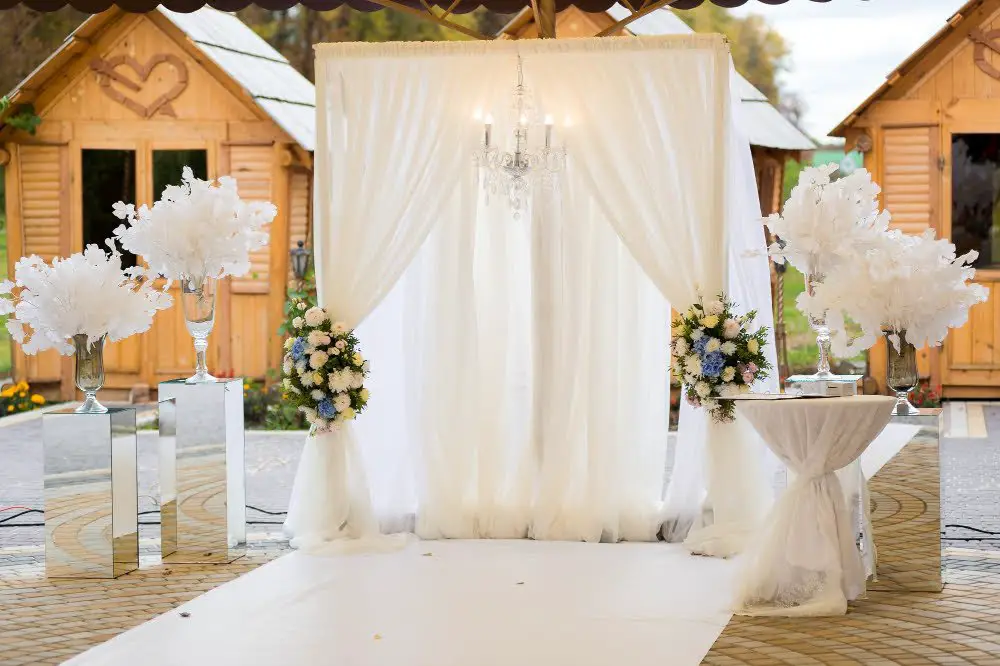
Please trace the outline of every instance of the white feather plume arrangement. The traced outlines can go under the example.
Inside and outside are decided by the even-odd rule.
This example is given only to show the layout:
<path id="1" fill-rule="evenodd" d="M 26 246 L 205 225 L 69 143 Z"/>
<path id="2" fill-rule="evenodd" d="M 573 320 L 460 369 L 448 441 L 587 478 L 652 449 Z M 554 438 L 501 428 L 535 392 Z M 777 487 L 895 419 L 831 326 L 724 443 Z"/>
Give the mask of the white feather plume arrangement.
<path id="1" fill-rule="evenodd" d="M 765 223 L 772 235 L 781 240 L 769 247 L 769 254 L 781 261 L 786 261 L 804 274 L 826 275 L 878 241 L 878 235 L 887 231 L 890 217 L 888 211 L 879 211 L 878 195 L 881 190 L 865 169 L 859 169 L 833 182 L 830 177 L 840 168 L 835 163 L 803 169 L 797 185 L 793 189 L 780 214 L 775 213 L 765 219 Z"/>
<path id="2" fill-rule="evenodd" d="M 170 307 L 172 300 L 169 295 L 152 288 L 151 282 L 138 279 L 136 269 L 122 269 L 121 257 L 113 240 L 109 239 L 110 254 L 95 245 L 88 245 L 84 252 L 74 254 L 67 258 L 55 258 L 50 264 L 35 255 L 20 259 L 15 266 L 14 281 L 4 281 L 0 286 L 0 314 L 12 315 L 7 322 L 7 329 L 28 355 L 52 348 L 65 355 L 72 354 L 74 350 L 71 340 L 74 335 L 85 334 L 91 342 L 105 335 L 113 342 L 150 329 L 156 311 Z"/>
<path id="3" fill-rule="evenodd" d="M 148 265 L 150 274 L 166 276 L 168 283 L 184 278 L 197 280 L 206 277 L 240 276 L 250 271 L 250 252 L 268 244 L 268 234 L 263 228 L 276 216 L 277 208 L 271 202 L 246 202 L 240 199 L 235 178 L 220 177 L 217 184 L 195 178 L 190 167 L 183 167 L 181 184 L 166 187 L 160 199 L 150 208 L 144 205 L 137 210 L 133 204 L 117 203 L 113 206 L 115 216 L 126 222 L 113 231 L 124 249 L 142 257 Z"/>
<path id="4" fill-rule="evenodd" d="M 827 313 L 827 322 L 831 329 L 833 352 L 842 356 L 849 356 L 870 347 L 884 330 L 892 330 L 892 343 L 899 349 L 901 333 L 905 332 L 905 340 L 917 347 L 941 345 L 949 329 L 965 324 L 972 306 L 987 299 L 988 293 L 984 287 L 971 282 L 976 271 L 970 265 L 978 255 L 974 250 L 956 258 L 955 245 L 943 239 L 935 239 L 933 230 L 914 236 L 894 230 L 881 235 L 873 246 L 860 255 L 833 280 L 817 286 L 813 295 L 801 294 L 798 302 L 800 309 L 809 314 Z M 845 323 L 847 316 L 861 327 L 861 335 L 850 340 Z"/>

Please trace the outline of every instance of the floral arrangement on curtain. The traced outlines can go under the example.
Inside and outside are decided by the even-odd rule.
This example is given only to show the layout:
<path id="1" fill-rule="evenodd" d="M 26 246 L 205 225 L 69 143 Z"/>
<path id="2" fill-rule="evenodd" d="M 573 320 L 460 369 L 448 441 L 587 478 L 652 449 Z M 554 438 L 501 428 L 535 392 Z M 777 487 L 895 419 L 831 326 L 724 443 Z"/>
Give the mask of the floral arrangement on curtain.
<path id="1" fill-rule="evenodd" d="M 671 367 L 675 378 L 684 384 L 686 397 L 691 406 L 706 408 L 717 422 L 731 422 L 736 417 L 733 401 L 719 399 L 750 392 L 753 383 L 769 376 L 771 366 L 763 351 L 767 341 L 768 328 L 750 329 L 757 314 L 753 310 L 741 316 L 735 313 L 735 304 L 722 293 L 717 298 L 707 303 L 701 300 L 675 319 L 672 325 L 672 350 Z"/>
<path id="2" fill-rule="evenodd" d="M 364 380 L 369 371 L 369 364 L 361 355 L 358 340 L 343 322 L 333 322 L 324 308 L 307 306 L 306 302 L 298 301 L 292 307 L 301 313 L 292 320 L 293 336 L 286 340 L 283 362 L 283 387 L 289 394 L 287 399 L 304 414 L 316 433 L 326 432 L 356 418 L 364 410 L 369 398 L 369 391 L 364 386 Z"/>

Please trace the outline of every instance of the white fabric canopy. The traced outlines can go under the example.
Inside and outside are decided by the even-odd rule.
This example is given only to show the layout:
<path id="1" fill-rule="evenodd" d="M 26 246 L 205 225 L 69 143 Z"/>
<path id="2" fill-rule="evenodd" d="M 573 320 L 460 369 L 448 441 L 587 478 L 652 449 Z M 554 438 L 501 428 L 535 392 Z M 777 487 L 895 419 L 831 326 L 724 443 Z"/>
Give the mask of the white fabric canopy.
<path id="1" fill-rule="evenodd" d="M 318 47 L 319 145 L 316 152 L 316 246 L 321 305 L 357 329 L 365 355 L 372 362 L 371 401 L 355 427 L 308 440 L 297 477 L 287 526 L 301 544 L 375 534 L 376 516 L 384 531 L 414 530 L 423 537 L 523 537 L 592 540 L 654 540 L 662 522 L 661 495 L 667 427 L 668 304 L 684 308 L 701 293 L 711 296 L 729 281 L 732 296 L 746 309 L 758 308 L 763 325 L 771 320 L 766 258 L 744 259 L 745 251 L 764 247 L 749 147 L 733 131 L 729 87 L 730 59 L 722 37 L 704 35 L 501 43 L 339 44 Z M 519 57 L 539 108 L 557 119 L 556 139 L 567 147 L 568 165 L 555 189 L 534 191 L 529 212 L 515 219 L 502 196 L 484 202 L 470 162 L 483 128 L 472 120 L 475 110 L 493 110 L 495 140 L 506 141 L 515 120 L 507 108 Z M 668 497 L 670 536 L 681 538 L 700 515 L 706 482 L 700 472 L 705 451 L 704 414 L 683 414 L 676 472 Z M 759 461 L 760 441 L 743 426 L 741 440 L 746 455 Z"/>
<path id="2" fill-rule="evenodd" d="M 847 602 L 865 592 L 866 571 L 855 543 L 852 513 L 845 501 L 844 492 L 836 472 L 856 460 L 888 423 L 896 399 L 884 396 L 857 396 L 846 398 L 742 401 L 736 405 L 796 477 L 777 504 L 765 527 L 749 546 L 739 580 L 737 612 L 754 615 L 830 615 L 846 613 Z"/>

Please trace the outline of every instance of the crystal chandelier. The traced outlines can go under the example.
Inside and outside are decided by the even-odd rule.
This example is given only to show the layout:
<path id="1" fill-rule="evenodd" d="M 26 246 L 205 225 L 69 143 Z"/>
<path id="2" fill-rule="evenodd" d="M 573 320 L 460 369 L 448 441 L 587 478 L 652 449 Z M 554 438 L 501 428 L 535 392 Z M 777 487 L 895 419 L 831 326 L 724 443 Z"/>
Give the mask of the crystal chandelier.
<path id="1" fill-rule="evenodd" d="M 492 143 L 493 118 L 490 114 L 485 117 L 483 141 L 475 156 L 475 164 L 483 174 L 483 184 L 488 204 L 490 194 L 502 192 L 507 196 L 515 219 L 519 217 L 535 182 L 547 188 L 553 183 L 555 175 L 565 167 L 565 148 L 552 148 L 553 119 L 550 115 L 545 116 L 544 131 L 544 146 L 535 152 L 529 151 L 529 127 L 534 115 L 534 106 L 531 93 L 524 84 L 521 59 L 518 55 L 517 82 L 513 94 L 513 110 L 518 121 L 513 131 L 513 153 Z"/>

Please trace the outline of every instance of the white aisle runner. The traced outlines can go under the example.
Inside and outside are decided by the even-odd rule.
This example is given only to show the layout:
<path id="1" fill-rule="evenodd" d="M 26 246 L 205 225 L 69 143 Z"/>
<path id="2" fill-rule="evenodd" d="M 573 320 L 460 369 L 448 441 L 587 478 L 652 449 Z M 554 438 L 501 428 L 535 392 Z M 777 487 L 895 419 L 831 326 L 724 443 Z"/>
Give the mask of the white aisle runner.
<path id="1" fill-rule="evenodd" d="M 729 620 L 733 562 L 690 556 L 680 546 L 661 543 L 620 544 L 483 540 L 479 541 L 415 541 L 400 553 L 314 558 L 298 552 L 289 554 L 84 653 L 67 663 L 76 665 L 169 666 L 248 664 L 378 666 L 618 666 L 690 666 L 698 665 Z"/>

